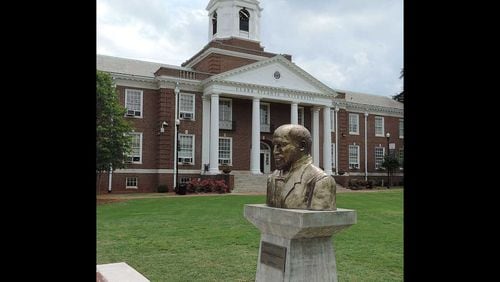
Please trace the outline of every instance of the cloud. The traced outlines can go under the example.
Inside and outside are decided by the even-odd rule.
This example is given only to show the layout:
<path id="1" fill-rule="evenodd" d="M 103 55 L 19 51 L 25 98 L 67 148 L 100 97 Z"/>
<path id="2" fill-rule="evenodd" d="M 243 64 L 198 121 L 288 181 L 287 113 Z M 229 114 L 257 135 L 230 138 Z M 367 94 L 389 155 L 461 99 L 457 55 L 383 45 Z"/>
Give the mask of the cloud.
<path id="1" fill-rule="evenodd" d="M 403 66 L 403 45 L 402 0 L 396 0 L 317 0 L 313 1 L 293 0 L 264 0 L 259 2 L 263 10 L 261 14 L 261 43 L 268 52 L 291 54 L 296 64 L 327 85 L 337 88 L 380 95 L 389 96 L 401 91 L 403 81 L 399 79 L 400 71 Z M 125 1 L 113 0 L 97 0 L 97 53 L 178 65 L 190 58 L 208 43 L 208 16 L 205 7 L 209 0 L 152 0 L 148 1 L 130 0 Z"/>

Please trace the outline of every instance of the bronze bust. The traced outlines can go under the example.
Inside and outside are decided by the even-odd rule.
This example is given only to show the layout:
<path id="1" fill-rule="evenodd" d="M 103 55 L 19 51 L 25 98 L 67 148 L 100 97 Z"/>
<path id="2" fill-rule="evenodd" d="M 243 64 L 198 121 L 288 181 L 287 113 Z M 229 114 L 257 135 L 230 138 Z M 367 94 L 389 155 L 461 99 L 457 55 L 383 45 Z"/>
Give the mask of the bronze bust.
<path id="1" fill-rule="evenodd" d="M 312 164 L 312 158 L 310 155 L 310 151 L 312 140 L 310 132 L 304 127 L 300 125 L 290 124 L 286 124 L 279 127 L 274 131 L 273 138 L 273 153 L 275 161 L 276 170 L 268 177 L 267 186 L 267 195 L 266 204 L 271 207 L 293 209 L 326 210 L 336 210 L 336 186 L 334 178 L 328 175 L 321 169 Z"/>

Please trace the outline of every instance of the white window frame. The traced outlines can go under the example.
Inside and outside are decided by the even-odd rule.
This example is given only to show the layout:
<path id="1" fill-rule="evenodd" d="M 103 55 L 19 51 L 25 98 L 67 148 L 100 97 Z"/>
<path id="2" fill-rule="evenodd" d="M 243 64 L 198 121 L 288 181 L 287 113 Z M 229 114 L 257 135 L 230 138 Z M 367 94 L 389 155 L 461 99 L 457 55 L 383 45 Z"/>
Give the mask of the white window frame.
<path id="1" fill-rule="evenodd" d="M 195 119 L 195 106 L 196 96 L 195 94 L 187 93 L 180 93 L 179 98 L 179 119 L 184 120 L 190 120 L 194 121 Z M 192 98 L 192 111 L 182 110 L 181 109 L 181 104 L 182 106 L 181 99 L 184 96 L 191 96 Z M 192 118 L 184 118 L 183 115 L 185 114 L 191 114 L 192 116 Z"/>
<path id="2" fill-rule="evenodd" d="M 375 136 L 380 137 L 384 137 L 385 128 L 384 117 L 380 116 L 375 116 L 374 123 L 375 132 Z"/>
<path id="3" fill-rule="evenodd" d="M 375 169 L 380 169 L 382 168 L 382 164 L 384 160 L 385 154 L 385 147 L 379 146 L 380 147 L 375 147 L 374 151 Z M 379 150 L 382 149 L 382 154 L 381 158 L 377 158 L 377 150 Z"/>
<path id="4" fill-rule="evenodd" d="M 331 159 L 332 169 L 337 167 L 335 162 L 336 161 L 335 154 L 336 153 L 335 149 L 336 143 L 331 143 Z"/>
<path id="5" fill-rule="evenodd" d="M 126 180 L 126 189 L 138 189 L 138 177 L 126 177 L 125 182 Z M 129 179 L 132 183 L 132 181 L 135 182 L 135 186 L 129 185 Z"/>
<path id="6" fill-rule="evenodd" d="M 135 89 L 125 89 L 125 107 L 127 110 L 125 113 L 125 117 L 136 118 L 142 118 L 143 116 L 143 90 Z M 135 115 L 135 112 L 137 112 L 138 111 L 134 109 L 130 109 L 130 111 L 134 111 L 134 112 L 133 116 L 128 114 L 130 106 L 129 105 L 129 101 L 128 101 L 131 93 L 129 95 L 129 92 L 137 92 L 140 94 L 140 115 Z"/>
<path id="7" fill-rule="evenodd" d="M 195 163 L 195 135 L 193 134 L 178 134 L 179 140 L 178 146 L 179 150 L 179 151 L 177 155 L 177 160 L 178 164 L 183 165 L 194 165 Z M 180 155 L 181 149 L 180 141 L 181 137 L 187 137 L 185 136 L 192 137 L 192 142 L 191 147 L 192 145 L 191 156 L 189 157 L 184 157 L 186 156 L 181 157 Z M 183 162 L 179 162 L 180 157 L 181 158 L 191 158 L 192 160 L 191 162 L 187 163 Z"/>
<path id="8" fill-rule="evenodd" d="M 352 135 L 359 135 L 359 114 L 355 113 L 349 113 L 349 134 Z M 353 131 L 351 130 L 354 125 L 356 130 L 357 131 Z M 353 122 L 354 120 L 354 124 Z"/>
<path id="9" fill-rule="evenodd" d="M 360 146 L 358 145 L 349 145 L 348 154 L 349 168 L 352 169 L 360 169 Z M 358 163 L 355 163 L 351 162 L 351 149 L 354 149 L 355 147 L 357 151 L 356 162 Z"/>
<path id="10" fill-rule="evenodd" d="M 333 109 L 329 110 L 332 112 L 330 114 L 331 118 L 331 132 L 335 132 L 335 110 Z"/>
<path id="11" fill-rule="evenodd" d="M 232 99 L 226 98 L 219 98 L 219 129 L 232 129 Z M 221 105 L 221 102 L 229 102 L 229 118 L 228 120 L 225 116 L 224 118 L 226 119 L 221 119 L 221 113 L 223 113 Z"/>
<path id="12" fill-rule="evenodd" d="M 127 163 L 140 164 L 142 164 L 142 158 L 143 138 L 143 133 L 141 132 L 130 132 L 127 134 L 133 137 L 131 138 L 137 138 L 132 136 L 139 136 L 139 145 L 138 149 L 139 153 L 137 154 L 133 154 L 131 151 L 130 154 L 126 156 Z M 139 159 L 138 161 L 134 161 L 133 159 L 138 157 Z M 132 146 L 134 144 L 131 144 L 131 148 L 131 149 L 138 148 Z M 132 158 L 131 160 L 129 159 Z"/>
<path id="13" fill-rule="evenodd" d="M 304 126 L 305 126 L 304 124 L 305 122 L 304 107 L 300 107 L 299 105 L 298 110 L 298 124 Z"/>
<path id="14" fill-rule="evenodd" d="M 261 102 L 259 108 L 259 119 L 261 132 L 271 132 L 270 127 L 270 103 Z M 267 120 L 265 124 L 262 123 L 261 116 L 261 107 L 264 106 L 267 108 Z"/>
<path id="15" fill-rule="evenodd" d="M 399 119 L 399 138 L 402 139 L 404 138 L 404 119 Z"/>
<path id="16" fill-rule="evenodd" d="M 225 164 L 232 166 L 232 151 L 233 153 L 232 146 L 232 137 L 219 137 L 219 144 L 218 142 L 219 150 L 218 163 L 219 165 L 223 165 L 224 163 L 223 164 L 222 160 L 229 160 L 228 164 L 227 161 Z M 225 139 L 229 140 L 229 159 L 225 158 L 221 158 L 221 156 L 220 155 L 222 150 L 220 148 L 220 141 L 221 139 Z"/>
<path id="17" fill-rule="evenodd" d="M 400 164 L 400 169 L 402 170 L 404 166 L 404 148 L 401 148 L 399 149 L 398 160 Z M 402 156 L 403 154 L 403 158 Z"/>

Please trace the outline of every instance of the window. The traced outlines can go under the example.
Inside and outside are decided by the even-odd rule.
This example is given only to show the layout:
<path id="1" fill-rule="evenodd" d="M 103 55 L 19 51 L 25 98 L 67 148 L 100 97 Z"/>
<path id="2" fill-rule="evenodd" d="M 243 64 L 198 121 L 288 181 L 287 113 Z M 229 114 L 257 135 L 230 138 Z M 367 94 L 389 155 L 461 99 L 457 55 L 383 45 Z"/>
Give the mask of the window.
<path id="1" fill-rule="evenodd" d="M 141 90 L 130 89 L 126 89 L 125 92 L 125 106 L 127 110 L 126 112 L 126 116 L 129 117 L 142 117 L 142 113 L 143 107 L 142 103 L 143 91 Z"/>
<path id="2" fill-rule="evenodd" d="M 223 164 L 232 165 L 232 138 L 228 137 L 219 137 L 219 164 Z"/>
<path id="3" fill-rule="evenodd" d="M 352 134 L 359 135 L 359 115 L 357 114 L 350 113 L 349 116 L 349 134 Z"/>
<path id="4" fill-rule="evenodd" d="M 270 105 L 267 103 L 261 103 L 260 106 L 260 120 L 261 126 L 260 124 L 261 132 L 270 132 Z"/>
<path id="5" fill-rule="evenodd" d="M 304 125 L 304 107 L 298 107 L 298 124 L 302 125 L 303 127 Z"/>
<path id="6" fill-rule="evenodd" d="M 239 28 L 241 31 L 245 31 L 248 32 L 249 30 L 249 19 L 250 15 L 248 11 L 244 8 L 239 11 Z"/>
<path id="7" fill-rule="evenodd" d="M 383 147 L 375 147 L 375 169 L 380 169 L 384 159 L 385 153 L 385 148 Z"/>
<path id="8" fill-rule="evenodd" d="M 399 151 L 399 158 L 400 168 L 403 168 L 404 164 L 404 148 L 400 148 Z"/>
<path id="9" fill-rule="evenodd" d="M 232 128 L 232 101 L 233 100 L 229 99 L 220 98 L 219 101 L 219 129 L 227 129 L 231 130 Z"/>
<path id="10" fill-rule="evenodd" d="M 399 138 L 404 138 L 404 119 L 399 119 Z"/>
<path id="11" fill-rule="evenodd" d="M 331 132 L 334 132 L 335 130 L 335 110 L 331 109 L 331 114 L 330 112 L 331 118 Z"/>
<path id="12" fill-rule="evenodd" d="M 137 189 L 138 187 L 138 181 L 137 177 L 126 177 L 126 189 Z"/>
<path id="13" fill-rule="evenodd" d="M 180 93 L 179 110 L 179 118 L 181 119 L 194 120 L 195 106 L 195 95 L 193 94 L 188 94 L 182 93 L 181 95 Z"/>
<path id="14" fill-rule="evenodd" d="M 142 133 L 133 132 L 128 134 L 131 138 L 131 149 L 130 153 L 126 158 L 126 162 L 129 163 L 142 163 Z"/>
<path id="15" fill-rule="evenodd" d="M 190 165 L 194 164 L 194 135 L 188 134 L 179 134 L 178 151 L 178 163 L 186 164 L 190 164 Z"/>
<path id="16" fill-rule="evenodd" d="M 359 145 L 349 145 L 349 168 L 352 169 L 359 169 Z"/>
<path id="17" fill-rule="evenodd" d="M 376 116 L 375 117 L 375 136 L 385 137 L 384 136 L 384 117 Z"/>
<path id="18" fill-rule="evenodd" d="M 331 143 L 331 158 L 332 168 L 335 168 L 336 167 L 335 150 L 335 143 Z"/>
<path id="19" fill-rule="evenodd" d="M 214 36 L 217 32 L 217 14 L 215 10 L 212 16 L 212 33 Z"/>

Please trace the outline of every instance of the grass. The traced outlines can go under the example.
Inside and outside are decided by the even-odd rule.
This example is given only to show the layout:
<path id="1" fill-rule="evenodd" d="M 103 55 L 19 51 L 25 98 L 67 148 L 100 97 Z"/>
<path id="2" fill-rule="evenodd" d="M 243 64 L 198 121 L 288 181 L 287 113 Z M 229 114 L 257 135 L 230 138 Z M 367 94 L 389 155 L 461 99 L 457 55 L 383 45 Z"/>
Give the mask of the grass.
<path id="1" fill-rule="evenodd" d="M 154 199 L 136 199 L 123 202 L 101 205 L 97 206 L 97 264 L 120 262 L 126 262 L 152 281 L 254 281 L 260 237 L 259 231 L 243 217 L 244 204 L 265 203 L 265 196 L 251 196 L 225 195 L 227 196 L 158 198 Z M 339 281 L 403 281 L 403 190 L 390 190 L 372 193 L 342 193 L 337 195 L 337 207 L 357 210 L 359 223 L 335 235 L 333 242 L 335 247 Z"/>

